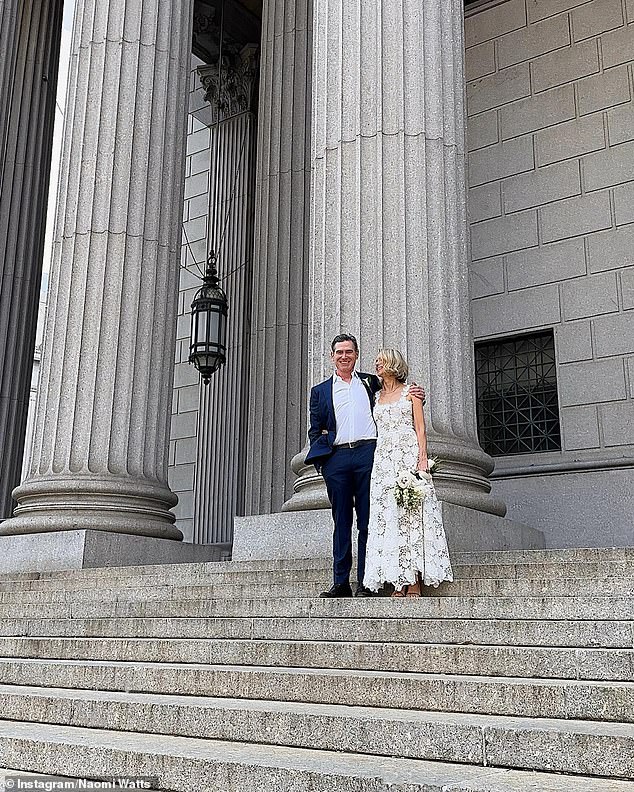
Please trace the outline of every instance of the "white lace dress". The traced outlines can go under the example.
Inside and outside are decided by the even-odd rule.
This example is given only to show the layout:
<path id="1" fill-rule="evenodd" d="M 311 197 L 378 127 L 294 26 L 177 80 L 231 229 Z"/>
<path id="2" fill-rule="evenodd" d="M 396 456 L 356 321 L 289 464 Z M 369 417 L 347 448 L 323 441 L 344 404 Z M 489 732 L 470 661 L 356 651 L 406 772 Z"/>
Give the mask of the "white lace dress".
<path id="1" fill-rule="evenodd" d="M 406 398 L 409 389 L 407 385 L 396 403 L 380 404 L 377 395 L 373 414 L 379 431 L 371 480 L 370 499 L 370 514 L 364 580 L 364 586 L 377 592 L 387 581 L 399 589 L 406 585 L 415 583 L 417 573 L 421 572 L 424 585 L 438 586 L 441 581 L 452 581 L 453 577 L 440 506 L 432 482 L 427 483 L 424 500 L 416 511 L 406 511 L 395 502 L 394 489 L 397 477 L 404 470 L 416 470 L 418 458 L 418 444 L 414 426 L 412 402 Z"/>

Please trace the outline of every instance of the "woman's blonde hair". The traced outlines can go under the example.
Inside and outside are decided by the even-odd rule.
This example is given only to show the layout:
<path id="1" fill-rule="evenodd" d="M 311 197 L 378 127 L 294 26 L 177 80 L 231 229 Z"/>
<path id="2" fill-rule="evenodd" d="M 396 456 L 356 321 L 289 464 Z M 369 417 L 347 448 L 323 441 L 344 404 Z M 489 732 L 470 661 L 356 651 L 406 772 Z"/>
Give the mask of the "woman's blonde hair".
<path id="1" fill-rule="evenodd" d="M 396 380 L 402 383 L 406 381 L 409 370 L 408 365 L 400 351 L 392 348 L 379 349 L 377 356 L 383 362 L 384 372 L 396 378 Z"/>

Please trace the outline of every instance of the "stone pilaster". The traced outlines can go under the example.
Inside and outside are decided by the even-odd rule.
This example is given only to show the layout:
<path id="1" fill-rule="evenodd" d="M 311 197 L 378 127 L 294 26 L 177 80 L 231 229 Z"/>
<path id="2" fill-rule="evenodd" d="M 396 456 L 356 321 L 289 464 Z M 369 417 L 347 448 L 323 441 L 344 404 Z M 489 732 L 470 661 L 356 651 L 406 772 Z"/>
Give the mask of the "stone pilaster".
<path id="1" fill-rule="evenodd" d="M 207 98 L 216 114 L 220 98 L 221 121 L 211 128 L 212 169 L 210 174 L 212 203 L 215 196 L 216 210 L 210 206 L 209 245 L 217 251 L 219 274 L 229 302 L 229 314 L 226 365 L 213 376 L 208 386 L 201 387 L 199 411 L 197 466 L 194 488 L 194 541 L 198 543 L 231 543 L 234 515 L 244 513 L 247 432 L 249 413 L 252 406 L 249 390 L 250 372 L 249 363 L 250 315 L 252 292 L 256 119 L 252 109 L 257 78 L 257 46 L 248 46 L 238 57 L 225 59 L 219 84 L 217 64 L 198 68 Z M 213 155 L 217 146 L 220 157 L 217 170 Z"/>
<path id="2" fill-rule="evenodd" d="M 251 412 L 248 438 L 246 511 L 250 514 L 268 513 L 280 508 L 291 486 L 291 476 L 288 463 L 305 436 L 307 379 L 309 190 L 310 186 L 310 100 L 312 32 L 311 0 L 265 0 L 263 9 L 256 191 L 254 267 L 251 356 Z"/>
<path id="3" fill-rule="evenodd" d="M 431 453 L 445 462 L 436 482 L 440 496 L 446 501 L 503 516 L 506 507 L 490 497 L 489 475 L 494 463 L 478 446 L 474 407 L 472 341 L 469 309 L 464 130 L 465 124 L 463 59 L 463 3 L 459 0 L 404 1 L 366 0 L 361 4 L 342 4 L 336 0 L 314 0 L 313 145 L 312 222 L 310 270 L 309 382 L 318 382 L 330 373 L 328 341 L 343 329 L 359 337 L 362 367 L 369 369 L 379 346 L 398 347 L 407 357 L 413 377 L 428 389 L 428 428 Z M 315 508 L 319 503 L 314 472 L 305 472 L 287 509 Z"/>
<path id="4" fill-rule="evenodd" d="M 120 3 L 110 0 L 78 0 L 75 17 L 57 221 L 35 441 L 29 477 L 14 493 L 19 505 L 14 518 L 3 524 L 0 533 L 10 534 L 79 529 L 91 529 L 181 539 L 170 510 L 176 499 L 167 486 L 167 444 L 174 354 L 187 88 L 191 42 L 192 0 L 142 0 Z"/>
<path id="5" fill-rule="evenodd" d="M 45 230 L 62 16 L 62 4 L 53 0 L 30 3 L 0 2 L 0 519 L 10 517 L 14 504 L 10 493 L 20 480 L 31 385 Z"/>

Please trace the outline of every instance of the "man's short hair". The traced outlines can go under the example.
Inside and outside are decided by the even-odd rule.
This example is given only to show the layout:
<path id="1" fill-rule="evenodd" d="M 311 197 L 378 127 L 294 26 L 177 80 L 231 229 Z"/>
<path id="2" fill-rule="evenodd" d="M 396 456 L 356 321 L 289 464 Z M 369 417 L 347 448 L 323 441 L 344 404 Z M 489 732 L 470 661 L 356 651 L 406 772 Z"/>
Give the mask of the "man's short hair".
<path id="1" fill-rule="evenodd" d="M 336 336 L 332 341 L 331 346 L 331 350 L 333 354 L 335 350 L 335 344 L 343 342 L 352 342 L 354 346 L 355 352 L 358 356 L 359 352 L 359 349 L 357 341 L 355 337 L 350 334 L 343 333 Z"/>

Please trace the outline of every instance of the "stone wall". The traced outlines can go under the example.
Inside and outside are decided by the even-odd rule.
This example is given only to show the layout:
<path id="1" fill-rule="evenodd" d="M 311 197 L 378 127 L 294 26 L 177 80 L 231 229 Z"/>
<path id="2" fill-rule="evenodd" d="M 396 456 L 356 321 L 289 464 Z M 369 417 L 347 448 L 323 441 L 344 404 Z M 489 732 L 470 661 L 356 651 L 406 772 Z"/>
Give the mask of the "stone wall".
<path id="1" fill-rule="evenodd" d="M 502 3 L 490 3 L 468 12 L 466 22 L 469 171 L 470 191 L 472 315 L 476 341 L 552 327 L 555 335 L 563 451 L 558 453 L 497 458 L 495 491 L 508 502 L 509 516 L 545 530 L 550 546 L 632 544 L 634 463 L 634 0 L 508 0 Z"/>

